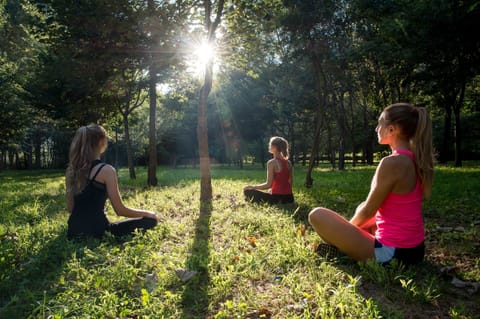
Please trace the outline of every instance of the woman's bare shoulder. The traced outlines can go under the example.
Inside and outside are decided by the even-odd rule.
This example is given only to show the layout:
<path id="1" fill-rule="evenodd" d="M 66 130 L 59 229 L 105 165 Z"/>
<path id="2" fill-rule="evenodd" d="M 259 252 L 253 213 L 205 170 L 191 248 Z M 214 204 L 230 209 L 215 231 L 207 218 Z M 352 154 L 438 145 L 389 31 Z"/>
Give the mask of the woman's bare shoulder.
<path id="1" fill-rule="evenodd" d="M 396 175 L 400 175 L 404 174 L 406 170 L 410 169 L 412 167 L 412 163 L 410 159 L 407 157 L 395 155 L 391 155 L 383 158 L 380 162 L 377 169 L 379 171 L 381 171 L 395 174 Z"/>

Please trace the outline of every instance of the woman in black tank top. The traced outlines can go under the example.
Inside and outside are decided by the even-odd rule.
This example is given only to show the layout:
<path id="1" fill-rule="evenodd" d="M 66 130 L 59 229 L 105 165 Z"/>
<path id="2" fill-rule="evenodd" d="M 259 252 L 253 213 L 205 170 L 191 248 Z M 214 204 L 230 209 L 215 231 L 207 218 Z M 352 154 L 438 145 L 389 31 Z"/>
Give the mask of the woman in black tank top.
<path id="1" fill-rule="evenodd" d="M 156 214 L 150 211 L 134 209 L 125 206 L 122 201 L 118 189 L 116 170 L 111 166 L 101 162 L 99 158 L 107 146 L 107 141 L 105 129 L 98 125 L 90 125 L 79 128 L 75 135 L 70 148 L 70 159 L 66 174 L 67 198 L 67 207 L 70 214 L 68 222 L 68 238 L 84 236 L 102 237 L 105 231 L 109 231 L 116 236 L 121 236 L 133 233 L 136 229 L 145 230 L 155 227 L 158 221 Z M 105 202 L 108 197 L 117 215 L 131 218 L 120 222 L 110 223 L 105 214 Z"/>

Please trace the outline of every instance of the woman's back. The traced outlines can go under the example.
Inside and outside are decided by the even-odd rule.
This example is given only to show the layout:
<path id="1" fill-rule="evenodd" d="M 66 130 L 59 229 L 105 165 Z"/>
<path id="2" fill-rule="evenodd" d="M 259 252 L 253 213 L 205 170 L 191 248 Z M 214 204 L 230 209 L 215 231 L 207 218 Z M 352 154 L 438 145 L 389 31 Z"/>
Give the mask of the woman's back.
<path id="1" fill-rule="evenodd" d="M 384 245 L 400 248 L 407 248 L 416 246 L 424 240 L 424 229 L 422 213 L 422 201 L 423 195 L 421 182 L 416 173 L 414 156 L 410 151 L 402 150 L 397 150 L 392 156 L 400 156 L 402 153 L 410 158 L 396 158 L 402 161 L 406 160 L 411 163 L 400 163 L 397 167 L 397 174 L 404 177 L 399 179 L 392 191 L 385 199 L 380 207 L 376 216 L 376 221 L 377 227 L 376 238 Z"/>
<path id="2" fill-rule="evenodd" d="M 109 224 L 104 212 L 105 204 L 107 197 L 106 185 L 96 181 L 95 178 L 105 164 L 98 165 L 101 161 L 97 160 L 93 162 L 89 175 L 96 169 L 95 173 L 87 182 L 87 184 L 83 190 L 74 196 L 74 206 L 68 222 L 69 227 L 68 232 L 68 236 L 75 236 L 81 234 L 87 234 L 101 236 Z"/>
<path id="3" fill-rule="evenodd" d="M 272 194 L 276 194 L 287 195 L 292 194 L 291 176 L 290 165 L 288 160 L 282 159 L 276 158 L 278 159 L 273 159 L 280 165 L 280 170 L 275 170 L 271 190 Z"/>

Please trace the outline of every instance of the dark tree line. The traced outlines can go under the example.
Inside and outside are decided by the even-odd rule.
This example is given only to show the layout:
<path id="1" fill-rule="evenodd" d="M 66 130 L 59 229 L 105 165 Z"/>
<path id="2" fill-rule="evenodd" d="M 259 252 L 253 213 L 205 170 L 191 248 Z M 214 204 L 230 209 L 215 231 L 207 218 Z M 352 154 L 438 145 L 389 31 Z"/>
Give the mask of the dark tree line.
<path id="1" fill-rule="evenodd" d="M 241 165 L 254 161 L 263 163 L 267 160 L 266 143 L 271 135 L 283 135 L 290 141 L 294 163 L 310 167 L 305 184 L 312 185 L 311 171 L 321 160 L 342 171 L 348 164 L 373 164 L 377 150 L 374 128 L 382 107 L 394 102 L 406 101 L 428 108 L 434 120 L 435 145 L 441 162 L 453 161 L 459 167 L 464 159 L 478 159 L 480 43 L 480 4 L 476 1 L 420 0 L 274 1 L 159 1 L 155 0 L 83 1 L 76 2 L 56 0 L 5 0 L 0 11 L 0 82 L 0 169 L 15 168 L 65 167 L 70 139 L 77 126 L 95 122 L 105 125 L 112 135 L 112 144 L 107 156 L 112 163 L 129 166 L 131 178 L 135 178 L 135 165 L 149 165 L 149 185 L 157 184 L 155 173 L 157 163 L 176 165 L 202 165 L 208 185 L 209 174 L 205 171 L 211 161 Z M 191 66 L 192 44 L 205 39 L 217 46 L 217 55 L 206 68 L 206 77 L 199 82 L 188 70 Z"/>

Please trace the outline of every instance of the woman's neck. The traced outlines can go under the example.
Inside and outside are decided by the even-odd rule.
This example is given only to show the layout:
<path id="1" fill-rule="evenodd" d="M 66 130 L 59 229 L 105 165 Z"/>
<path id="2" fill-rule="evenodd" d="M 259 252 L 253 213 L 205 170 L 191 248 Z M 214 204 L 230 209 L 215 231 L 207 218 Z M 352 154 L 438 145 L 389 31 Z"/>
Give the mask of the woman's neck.
<path id="1" fill-rule="evenodd" d="M 390 149 L 391 147 L 392 152 L 394 152 L 398 150 L 410 150 L 410 146 L 408 142 L 406 141 L 397 141 L 390 144 Z"/>

